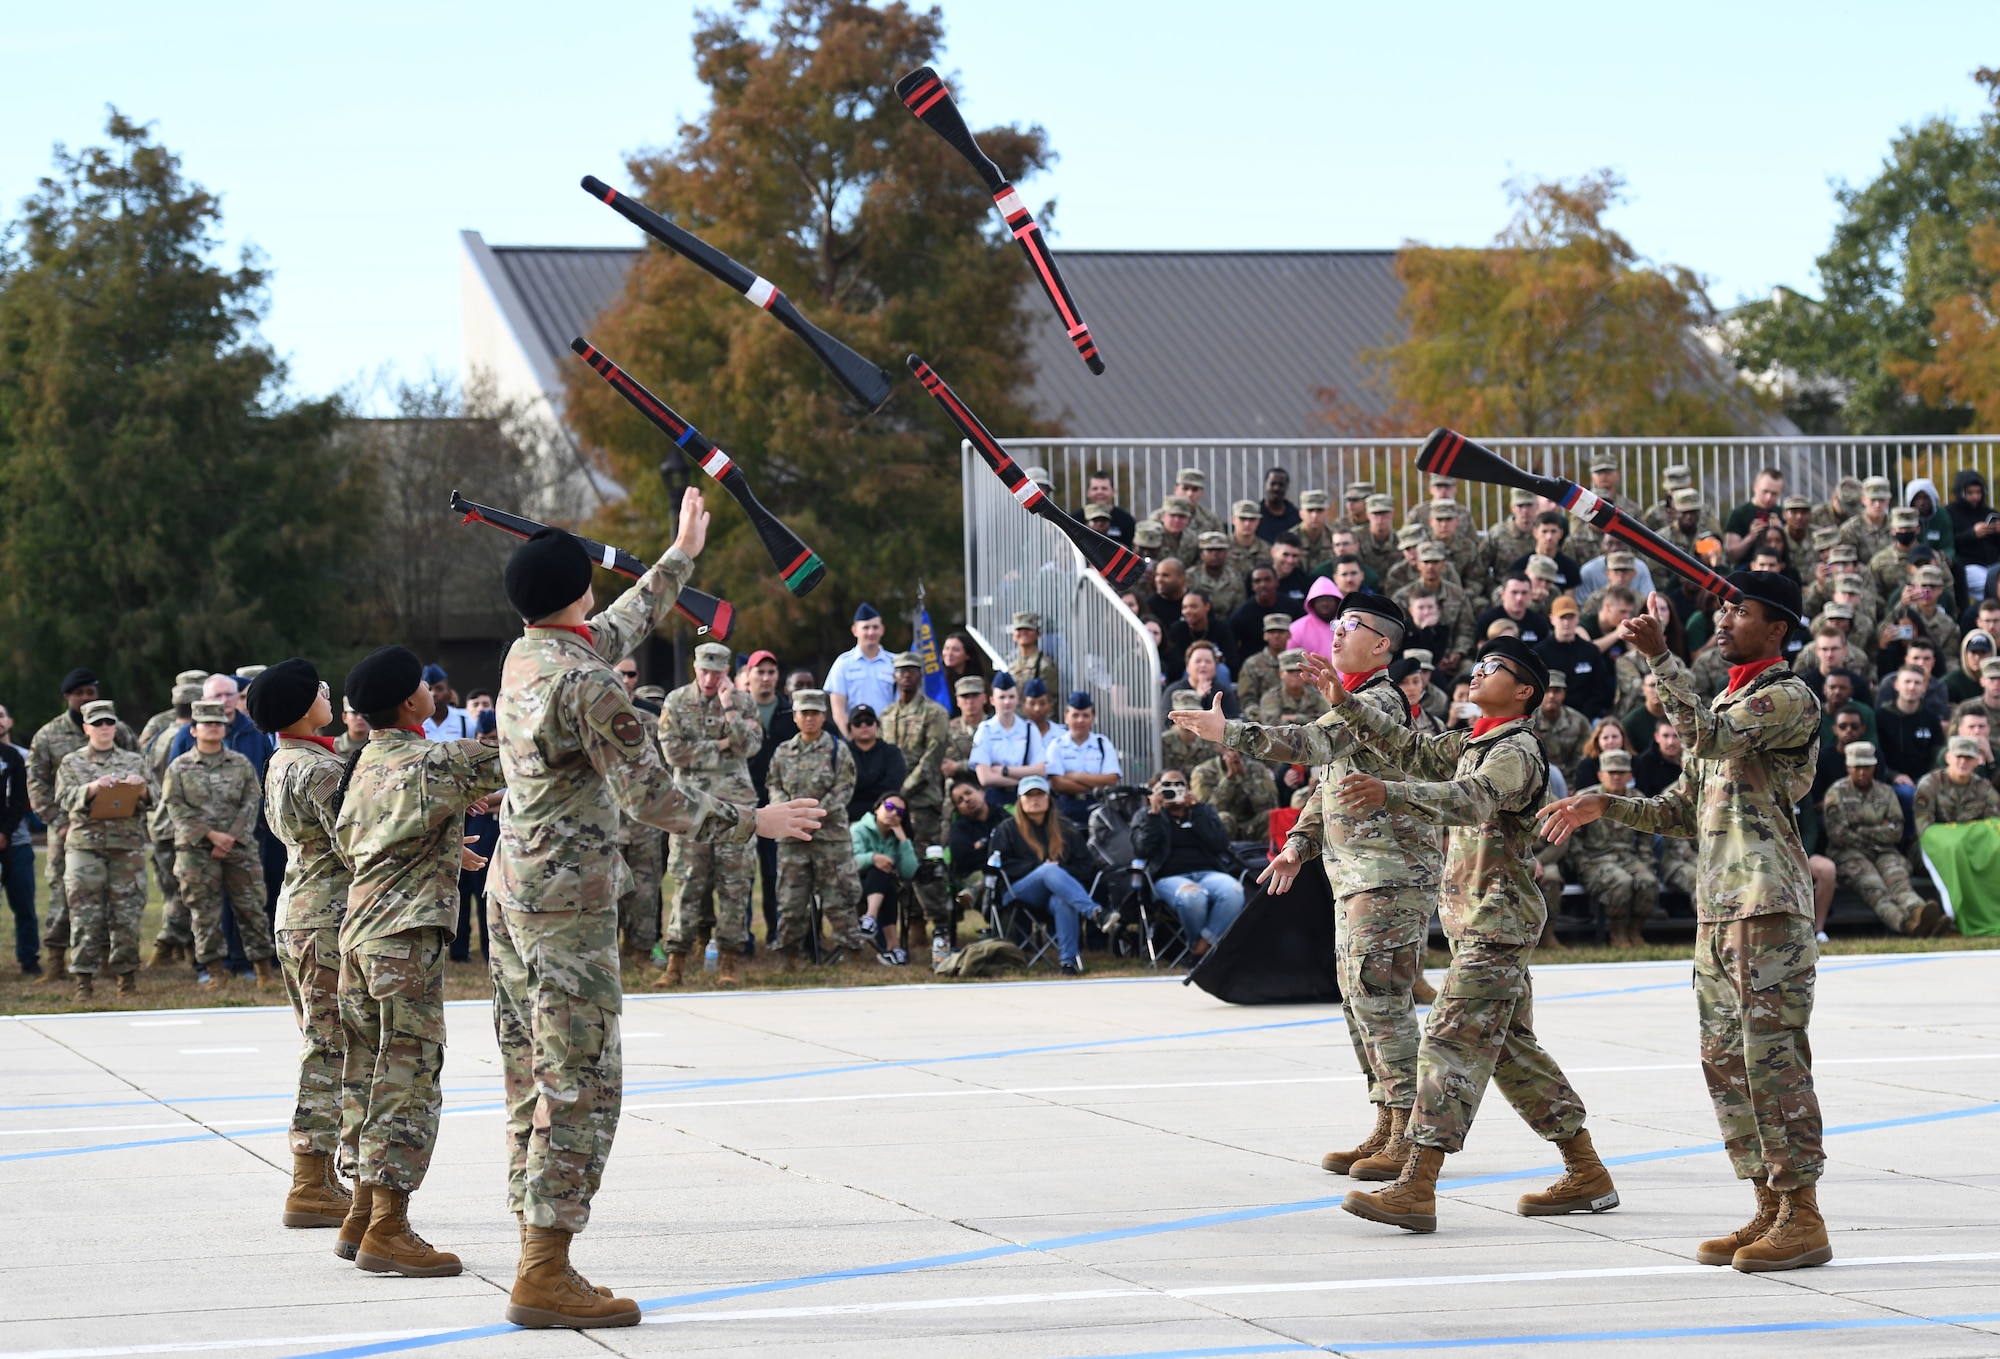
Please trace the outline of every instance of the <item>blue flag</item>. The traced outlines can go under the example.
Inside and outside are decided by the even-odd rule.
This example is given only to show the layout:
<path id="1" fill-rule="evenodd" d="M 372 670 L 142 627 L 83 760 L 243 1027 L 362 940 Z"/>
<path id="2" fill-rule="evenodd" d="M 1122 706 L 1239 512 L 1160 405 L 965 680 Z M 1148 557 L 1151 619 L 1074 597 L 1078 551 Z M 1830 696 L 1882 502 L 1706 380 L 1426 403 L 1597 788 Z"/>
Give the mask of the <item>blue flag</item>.
<path id="1" fill-rule="evenodd" d="M 919 605 L 911 651 L 922 660 L 924 671 L 923 691 L 927 696 L 945 708 L 948 713 L 953 711 L 953 702 L 948 679 L 938 658 L 938 649 L 932 624 L 920 593 Z"/>

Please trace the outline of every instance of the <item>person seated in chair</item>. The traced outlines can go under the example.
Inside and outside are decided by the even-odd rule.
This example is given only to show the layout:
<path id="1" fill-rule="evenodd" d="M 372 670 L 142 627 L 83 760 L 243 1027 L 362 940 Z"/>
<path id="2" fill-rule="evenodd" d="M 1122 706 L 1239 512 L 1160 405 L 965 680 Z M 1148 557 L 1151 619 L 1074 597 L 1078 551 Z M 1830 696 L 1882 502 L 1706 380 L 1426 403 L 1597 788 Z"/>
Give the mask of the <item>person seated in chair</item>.
<path id="1" fill-rule="evenodd" d="M 1133 825 L 1134 853 L 1145 862 L 1159 900 L 1175 909 L 1195 957 L 1204 956 L 1240 914 L 1246 897 L 1241 883 L 1230 870 L 1229 835 L 1214 807 L 1193 799 L 1186 774 L 1170 769 L 1155 777 L 1147 809 L 1136 816 Z"/>
<path id="2" fill-rule="evenodd" d="M 1081 975 L 1083 968 L 1080 953 L 1082 920 L 1098 920 L 1099 912 L 1082 879 L 1092 874 L 1092 863 L 1084 831 L 1053 807 L 1047 778 L 1036 773 L 1020 781 L 1013 817 L 1001 821 L 989 844 L 989 860 L 996 857 L 1009 885 L 1006 898 L 1052 914 L 1054 920 L 1060 969 L 1066 975 Z"/>

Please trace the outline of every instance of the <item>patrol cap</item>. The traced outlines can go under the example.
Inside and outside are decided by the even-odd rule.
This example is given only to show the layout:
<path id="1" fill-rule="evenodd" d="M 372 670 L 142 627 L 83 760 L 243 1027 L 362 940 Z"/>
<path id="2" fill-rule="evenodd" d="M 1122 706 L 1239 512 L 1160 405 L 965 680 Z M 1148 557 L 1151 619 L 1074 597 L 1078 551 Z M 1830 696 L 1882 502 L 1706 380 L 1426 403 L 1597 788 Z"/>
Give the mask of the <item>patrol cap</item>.
<path id="1" fill-rule="evenodd" d="M 1385 494 L 1375 494 L 1368 497 L 1365 502 L 1366 512 L 1370 514 L 1383 513 L 1394 513 L 1395 505 L 1393 498 Z"/>
<path id="2" fill-rule="evenodd" d="M 1194 507 L 1192 502 L 1183 496 L 1171 495 L 1164 499 L 1162 507 L 1162 514 L 1180 514 L 1186 516 L 1192 516 Z"/>
<path id="3" fill-rule="evenodd" d="M 967 695 L 982 695 L 986 693 L 986 682 L 981 676 L 968 674 L 962 676 L 955 682 L 954 689 L 955 694 L 962 696 Z"/>
<path id="4" fill-rule="evenodd" d="M 1509 502 L 1511 506 L 1526 506 L 1535 504 L 1539 498 L 1534 492 L 1524 489 L 1517 488 L 1510 491 Z"/>
<path id="5" fill-rule="evenodd" d="M 1086 522 L 1109 521 L 1113 518 L 1111 507 L 1098 503 L 1091 503 L 1084 507 L 1082 517 Z"/>
<path id="6" fill-rule="evenodd" d="M 1281 672 L 1297 671 L 1303 668 L 1305 654 L 1304 649 L 1286 649 L 1281 653 L 1278 660 L 1278 667 Z"/>
<path id="7" fill-rule="evenodd" d="M 1851 604 L 1835 601 L 1826 605 L 1823 610 L 1824 617 L 1833 618 L 1839 618 L 1851 621 L 1855 618 L 1855 610 Z"/>
<path id="8" fill-rule="evenodd" d="M 693 665 L 696 670 L 727 673 L 730 668 L 733 654 L 726 645 L 710 642 L 695 647 Z"/>
<path id="9" fill-rule="evenodd" d="M 1200 696 L 1191 689 L 1176 689 L 1171 696 L 1171 711 L 1188 711 L 1201 709 L 1203 705 Z"/>
<path id="10" fill-rule="evenodd" d="M 1946 579 L 1945 574 L 1940 568 L 1934 565 L 1926 565 L 1916 569 L 1913 574 L 1915 583 L 1922 586 L 1941 587 L 1945 584 Z"/>
<path id="11" fill-rule="evenodd" d="M 1813 530 L 1811 542 L 1814 550 L 1823 554 L 1827 553 L 1839 543 L 1838 530 L 1833 528 L 1821 528 Z"/>
<path id="12" fill-rule="evenodd" d="M 1892 485 L 1888 478 L 1879 475 L 1866 478 L 1862 481 L 1862 492 L 1864 497 L 1870 499 L 1890 499 L 1893 493 Z"/>
<path id="13" fill-rule="evenodd" d="M 1977 739 L 1963 735 L 1950 737 L 1947 746 L 1947 755 L 1952 756 L 1964 756 L 1978 759 L 1983 758 Z"/>
<path id="14" fill-rule="evenodd" d="M 1633 554 L 1622 551 L 1614 551 L 1606 555 L 1606 564 L 1607 570 L 1629 570 L 1636 571 L 1637 563 Z"/>
<path id="15" fill-rule="evenodd" d="M 1992 678 L 2000 678 L 2000 658 L 1994 658 L 1983 661 L 1979 667 L 1979 676 L 1982 680 Z"/>
<path id="16" fill-rule="evenodd" d="M 1697 489 L 1687 486 L 1675 489 L 1672 495 L 1671 506 L 1676 512 L 1702 508 L 1703 503 L 1702 496 Z"/>
<path id="17" fill-rule="evenodd" d="M 891 668 L 897 670 L 906 669 L 914 669 L 921 670 L 925 667 L 922 658 L 912 651 L 899 653 L 894 657 Z"/>
<path id="18" fill-rule="evenodd" d="M 1197 539 L 1198 548 L 1203 551 L 1215 550 L 1226 551 L 1230 545 L 1230 539 L 1227 535 L 1218 531 L 1208 531 L 1200 534 Z"/>
<path id="19" fill-rule="evenodd" d="M 1422 648 L 1412 648 L 1405 651 L 1404 656 L 1417 662 L 1421 668 L 1427 671 L 1435 669 L 1434 653 L 1430 650 Z"/>
<path id="20" fill-rule="evenodd" d="M 1548 613 L 1551 618 L 1566 616 L 1577 616 L 1580 612 L 1578 604 L 1572 596 L 1564 595 L 1558 597 L 1551 602 L 1548 609 Z"/>
<path id="21" fill-rule="evenodd" d="M 1301 493 L 1298 503 L 1301 510 L 1326 510 L 1330 504 L 1328 494 L 1325 490 L 1312 489 Z"/>
<path id="22" fill-rule="evenodd" d="M 1728 577 L 1728 584 L 1736 588 L 1745 598 L 1754 600 L 1778 612 L 1796 626 L 1802 626 L 1802 593 L 1798 584 L 1778 572 L 1738 571 Z"/>
<path id="23" fill-rule="evenodd" d="M 1898 507 L 1891 510 L 1889 520 L 1891 530 L 1914 529 L 1920 527 L 1920 520 L 1916 509 L 1907 507 Z"/>
<path id="24" fill-rule="evenodd" d="M 1176 474 L 1176 485 L 1183 485 L 1198 488 L 1206 488 L 1206 474 L 1202 469 L 1193 467 L 1182 467 Z"/>
<path id="25" fill-rule="evenodd" d="M 1421 524 L 1407 524 L 1398 530 L 1396 540 L 1399 548 L 1406 549 L 1416 547 L 1425 540 L 1425 530 Z"/>
<path id="26" fill-rule="evenodd" d="M 1631 754 L 1623 749 L 1603 752 L 1599 758 L 1599 771 L 1631 773 L 1633 762 Z"/>
<path id="27" fill-rule="evenodd" d="M 1425 540 L 1418 546 L 1417 557 L 1419 562 L 1444 561 L 1448 560 L 1448 554 L 1444 546 L 1434 540 Z"/>
<path id="28" fill-rule="evenodd" d="M 635 699 L 657 704 L 663 704 L 668 694 L 663 687 L 658 685 L 644 685 L 635 690 L 633 695 Z M 487 710 L 481 714 L 482 718 L 492 717 L 492 710 Z"/>
<path id="29" fill-rule="evenodd" d="M 1012 621 L 1011 626 L 1014 631 L 1025 630 L 1033 630 L 1039 632 L 1042 627 L 1042 620 L 1039 612 L 1027 611 L 1019 611 L 1012 614 Z"/>
<path id="30" fill-rule="evenodd" d="M 1271 613 L 1264 615 L 1262 629 L 1265 633 L 1276 631 L 1289 633 L 1293 620 L 1287 613 Z"/>
<path id="31" fill-rule="evenodd" d="M 1260 519 L 1262 512 L 1257 502 L 1249 500 L 1236 500 L 1232 506 L 1232 517 L 1238 519 Z"/>
<path id="32" fill-rule="evenodd" d="M 1094 710 L 1094 702 L 1091 694 L 1087 691 L 1079 689 L 1072 691 L 1067 695 L 1066 702 L 1068 708 L 1074 710 Z"/>
<path id="33" fill-rule="evenodd" d="M 795 712 L 814 711 L 825 713 L 829 710 L 828 696 L 825 691 L 818 689 L 799 689 L 791 695 L 792 706 Z"/>
<path id="34" fill-rule="evenodd" d="M 1588 469 L 1593 473 L 1604 471 L 1619 471 L 1619 465 L 1616 458 L 1608 454 L 1601 454 L 1592 458 Z"/>
<path id="35" fill-rule="evenodd" d="M 216 700 L 203 700 L 195 702 L 192 706 L 192 719 L 195 724 L 207 723 L 226 724 L 227 720 L 223 704 Z"/>
<path id="36" fill-rule="evenodd" d="M 1529 556 L 1525 569 L 1525 574 L 1532 579 L 1555 581 L 1560 580 L 1560 571 L 1555 561 L 1546 555 L 1537 553 Z"/>
<path id="37" fill-rule="evenodd" d="M 182 686 L 191 684 L 199 686 L 209 677 L 210 672 L 198 669 L 189 669 L 177 673 L 174 681 L 176 686 Z"/>
<path id="38" fill-rule="evenodd" d="M 177 706 L 191 704 L 201 699 L 203 692 L 203 686 L 200 682 L 176 683 L 171 694 L 171 702 Z"/>
<path id="39" fill-rule="evenodd" d="M 104 722 L 115 723 L 117 719 L 113 701 L 101 699 L 84 704 L 81 713 L 83 725 L 89 726 Z"/>
<path id="40" fill-rule="evenodd" d="M 1690 470 L 1685 464 L 1671 464 L 1663 469 L 1661 478 L 1663 487 L 1670 491 L 1676 490 L 1690 486 L 1692 481 Z"/>
<path id="41" fill-rule="evenodd" d="M 1137 524 L 1132 535 L 1134 546 L 1156 548 L 1162 546 L 1164 541 L 1164 533 L 1161 525 L 1151 520 Z"/>
<path id="42" fill-rule="evenodd" d="M 1809 499 L 1800 495 L 1791 495 L 1783 498 L 1780 507 L 1782 512 L 1800 511 L 1809 513 L 1813 508 Z"/>
<path id="43" fill-rule="evenodd" d="M 1850 767 L 1865 766 L 1873 766 L 1878 763 L 1875 746 L 1865 741 L 1851 743 L 1845 746 L 1843 752 L 1846 764 Z"/>
<path id="44" fill-rule="evenodd" d="M 1343 501 L 1363 500 L 1377 492 L 1372 481 L 1364 480 L 1349 482 L 1343 490 Z"/>
<path id="45" fill-rule="evenodd" d="M 1550 669 L 1547 686 L 1548 690 L 1567 689 L 1567 671 L 1560 669 Z"/>

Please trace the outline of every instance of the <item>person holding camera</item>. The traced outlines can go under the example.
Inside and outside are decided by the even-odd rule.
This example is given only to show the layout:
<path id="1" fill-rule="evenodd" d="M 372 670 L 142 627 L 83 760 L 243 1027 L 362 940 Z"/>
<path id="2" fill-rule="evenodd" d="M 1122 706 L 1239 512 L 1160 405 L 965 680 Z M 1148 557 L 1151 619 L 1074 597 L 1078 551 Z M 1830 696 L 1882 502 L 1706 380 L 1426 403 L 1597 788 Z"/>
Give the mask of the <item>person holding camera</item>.
<path id="1" fill-rule="evenodd" d="M 1132 825 L 1133 852 L 1145 862 L 1158 899 L 1176 911 L 1196 958 L 1206 955 L 1243 910 L 1244 889 L 1230 868 L 1229 834 L 1215 808 L 1192 797 L 1186 773 L 1169 768 L 1153 781 L 1147 809 L 1136 816 Z"/>

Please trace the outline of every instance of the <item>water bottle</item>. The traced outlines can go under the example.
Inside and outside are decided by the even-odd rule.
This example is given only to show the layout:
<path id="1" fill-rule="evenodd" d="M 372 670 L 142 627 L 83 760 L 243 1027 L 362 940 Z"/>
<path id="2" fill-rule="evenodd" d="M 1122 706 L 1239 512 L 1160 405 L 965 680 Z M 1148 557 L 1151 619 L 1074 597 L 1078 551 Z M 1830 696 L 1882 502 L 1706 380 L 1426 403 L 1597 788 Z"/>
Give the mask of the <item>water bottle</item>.
<path id="1" fill-rule="evenodd" d="M 703 963 L 704 971 L 712 973 L 718 969 L 719 949 L 716 939 L 711 935 L 704 950 Z"/>

